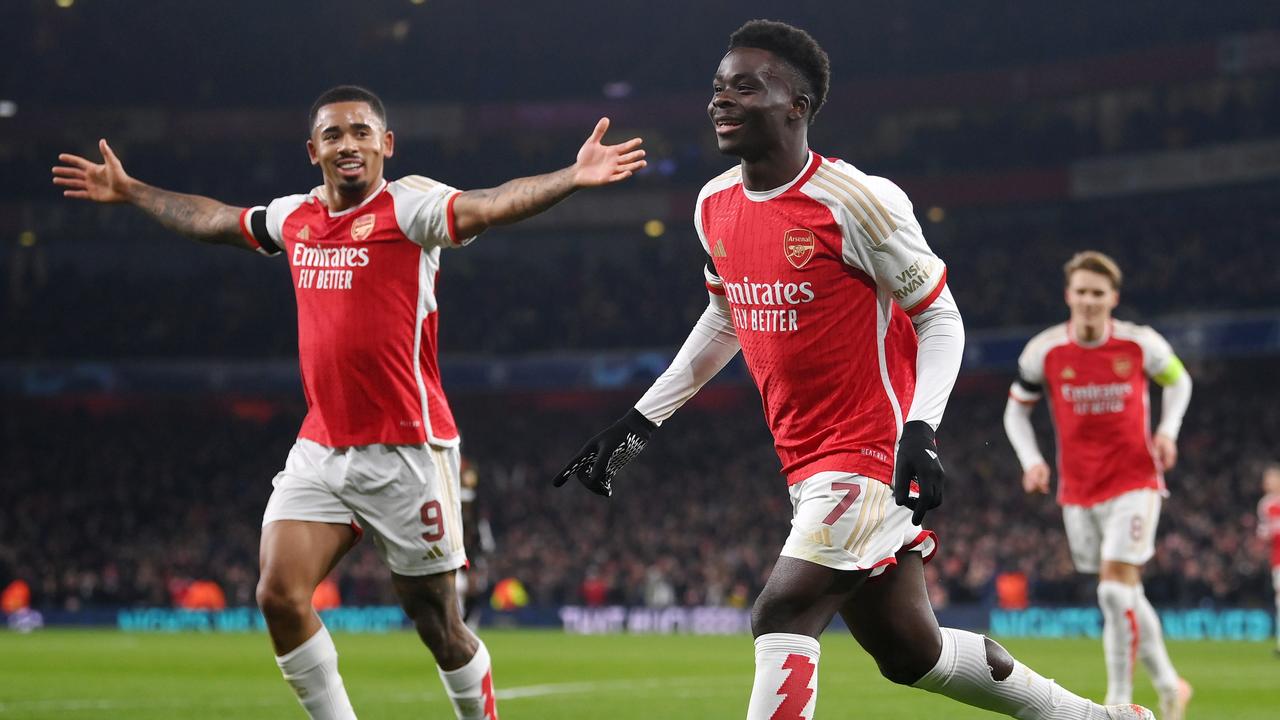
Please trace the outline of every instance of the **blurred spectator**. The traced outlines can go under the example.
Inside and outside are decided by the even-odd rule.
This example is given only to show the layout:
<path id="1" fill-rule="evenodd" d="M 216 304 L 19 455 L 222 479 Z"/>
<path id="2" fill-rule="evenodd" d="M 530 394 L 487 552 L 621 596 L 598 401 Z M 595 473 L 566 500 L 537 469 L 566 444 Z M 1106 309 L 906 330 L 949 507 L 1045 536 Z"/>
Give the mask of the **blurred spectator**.
<path id="1" fill-rule="evenodd" d="M 227 606 L 225 595 L 218 583 L 208 580 L 195 580 L 181 586 L 175 593 L 175 606 L 190 610 L 224 610 Z"/>
<path id="2" fill-rule="evenodd" d="M 0 613 L 7 615 L 13 614 L 30 607 L 31 593 L 29 585 L 23 579 L 15 579 L 8 584 L 0 594 Z"/>
<path id="3" fill-rule="evenodd" d="M 330 576 L 321 581 L 317 586 L 313 594 L 312 605 L 316 611 L 320 611 L 338 608 L 342 605 L 338 583 Z"/>
<path id="4" fill-rule="evenodd" d="M 748 387 L 728 387 L 714 403 L 695 402 L 672 419 L 621 479 L 609 502 L 571 486 L 553 492 L 548 481 L 591 429 L 615 415 L 631 395 L 596 397 L 586 410 L 554 410 L 534 397 L 460 396 L 455 406 L 470 456 L 486 470 L 476 493 L 488 509 L 495 549 L 487 558 L 491 577 L 517 580 L 493 591 L 507 602 L 598 604 L 714 604 L 747 607 L 761 587 L 785 538 L 791 511 L 755 393 Z M 0 452 L 8 459 L 0 515 L 0 582 L 29 581 L 35 608 L 170 604 L 169 585 L 195 577 L 217 582 L 230 605 L 252 605 L 260 518 L 272 478 L 288 449 L 298 408 L 284 403 L 275 417 L 248 419 L 229 412 L 229 403 L 154 400 L 101 406 L 96 401 L 11 400 L 0 424 Z M 1182 432 L 1180 466 L 1168 477 L 1171 490 L 1146 580 L 1148 594 L 1156 605 L 1262 604 L 1268 600 L 1269 559 L 1255 540 L 1253 462 L 1280 433 L 1280 409 L 1256 384 L 1273 370 L 1273 360 L 1219 362 L 1193 368 L 1199 390 Z M 946 444 L 951 478 L 944 507 L 928 519 L 940 536 L 941 550 L 927 569 L 937 604 L 997 603 L 1010 595 L 1009 578 L 1023 575 L 1029 602 L 1093 605 L 1093 586 L 1072 571 L 1057 507 L 1051 499 L 1025 496 L 1000 423 L 1008 377 L 967 375 L 953 398 L 939 438 Z M 386 574 L 365 541 L 333 573 L 345 604 L 395 603 Z"/>
<path id="5" fill-rule="evenodd" d="M 932 248 L 948 263 L 949 282 L 969 329 L 1057 323 L 1064 310 L 1058 269 L 1073 252 L 1087 246 L 1110 254 L 1129 271 L 1119 313 L 1134 320 L 1189 311 L 1275 309 L 1280 272 L 1280 183 L 1270 183 L 1151 196 L 950 211 L 942 224 L 921 220 Z M 296 357 L 295 323 L 281 320 L 295 301 L 285 262 L 169 241 L 160 230 L 135 228 L 131 221 L 122 228 L 103 228 L 94 240 L 105 255 L 50 262 L 48 283 L 25 287 L 22 312 L 11 306 L 10 320 L 0 325 L 0 359 L 26 360 L 167 357 Z M 522 233 L 496 230 L 466 248 L 443 255 L 438 294 L 444 308 L 466 308 L 440 316 L 441 355 L 679 346 L 707 302 L 701 271 L 706 257 L 689 224 L 655 240 L 616 232 Z M 92 228 L 93 217 L 76 214 L 76 222 Z"/>

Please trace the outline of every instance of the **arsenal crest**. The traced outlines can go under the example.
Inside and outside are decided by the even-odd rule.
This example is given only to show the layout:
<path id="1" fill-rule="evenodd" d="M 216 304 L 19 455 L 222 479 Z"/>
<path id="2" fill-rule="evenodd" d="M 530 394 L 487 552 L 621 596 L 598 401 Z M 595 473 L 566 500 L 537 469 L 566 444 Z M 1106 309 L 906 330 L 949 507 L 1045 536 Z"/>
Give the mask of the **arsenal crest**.
<path id="1" fill-rule="evenodd" d="M 1128 358 L 1124 357 L 1118 357 L 1113 360 L 1112 367 L 1117 377 L 1122 378 L 1127 378 L 1131 373 L 1133 369 L 1132 361 Z"/>
<path id="2" fill-rule="evenodd" d="M 365 214 L 355 219 L 351 226 L 350 232 L 351 236 L 354 241 L 362 241 L 369 237 L 373 230 L 376 222 L 376 218 L 374 214 Z"/>
<path id="3" fill-rule="evenodd" d="M 807 229 L 798 228 L 787 230 L 784 234 L 784 253 L 787 260 L 797 269 L 804 267 L 814 255 L 816 242 L 813 232 Z"/>

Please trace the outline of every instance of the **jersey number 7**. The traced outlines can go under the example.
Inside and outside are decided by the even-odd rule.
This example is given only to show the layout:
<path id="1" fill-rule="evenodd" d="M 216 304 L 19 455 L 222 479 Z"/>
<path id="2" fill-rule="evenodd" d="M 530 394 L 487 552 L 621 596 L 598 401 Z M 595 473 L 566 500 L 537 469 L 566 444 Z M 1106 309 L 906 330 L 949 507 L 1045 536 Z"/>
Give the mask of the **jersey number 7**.
<path id="1" fill-rule="evenodd" d="M 847 511 L 861 494 L 861 485 L 855 482 L 842 482 L 838 481 L 831 483 L 831 488 L 833 492 L 844 490 L 847 491 L 845 495 L 824 519 L 823 523 L 830 526 L 835 524 Z"/>

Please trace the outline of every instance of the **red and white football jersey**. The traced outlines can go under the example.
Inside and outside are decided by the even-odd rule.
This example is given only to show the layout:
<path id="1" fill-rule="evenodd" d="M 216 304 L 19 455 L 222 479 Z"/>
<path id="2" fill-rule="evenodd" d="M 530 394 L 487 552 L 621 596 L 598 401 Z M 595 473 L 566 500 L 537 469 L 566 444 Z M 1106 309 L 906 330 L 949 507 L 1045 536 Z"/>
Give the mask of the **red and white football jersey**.
<path id="1" fill-rule="evenodd" d="M 1259 533 L 1270 542 L 1270 561 L 1273 568 L 1280 569 L 1280 495 L 1265 495 L 1258 504 Z"/>
<path id="2" fill-rule="evenodd" d="M 1090 506 L 1138 488 L 1164 489 L 1164 480 L 1156 462 L 1151 442 L 1148 376 L 1160 375 L 1175 358 L 1171 347 L 1153 328 L 1113 319 L 1104 337 L 1088 345 L 1078 339 L 1069 323 L 1058 324 L 1031 338 L 1019 359 L 1019 379 L 1009 393 L 1018 402 L 1035 403 L 1046 389 L 1057 434 L 1058 500 L 1063 504 Z"/>
<path id="3" fill-rule="evenodd" d="M 299 353 L 303 389 L 309 409 L 298 436 L 333 448 L 381 443 L 457 445 L 458 431 L 441 385 L 437 359 L 438 316 L 435 292 L 441 249 L 467 243 L 456 238 L 452 206 L 459 190 L 417 175 L 384 184 L 357 207 L 331 214 L 318 191 L 276 199 L 267 206 L 250 208 L 240 217 L 243 234 L 265 254 L 284 253 L 291 267 L 297 302 Z"/>
<path id="4" fill-rule="evenodd" d="M 927 246 L 906 195 L 889 180 L 866 175 L 849 164 L 812 153 L 807 167 L 793 182 L 764 194 L 745 190 L 738 167 L 709 182 L 699 195 L 695 216 L 696 229 L 717 273 L 707 275 L 709 291 L 726 296 L 744 358 L 760 392 L 765 415 L 789 485 L 824 470 L 857 473 L 891 484 L 897 439 L 914 394 L 917 338 L 909 316 L 924 310 L 943 292 L 946 268 Z"/>

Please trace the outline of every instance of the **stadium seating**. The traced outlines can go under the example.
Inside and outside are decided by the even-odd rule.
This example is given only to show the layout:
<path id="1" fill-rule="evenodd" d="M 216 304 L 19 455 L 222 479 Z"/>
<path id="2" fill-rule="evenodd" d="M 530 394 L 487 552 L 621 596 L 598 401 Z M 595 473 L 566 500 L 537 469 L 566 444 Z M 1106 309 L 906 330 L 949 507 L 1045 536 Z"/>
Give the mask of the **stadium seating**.
<path id="1" fill-rule="evenodd" d="M 731 384 L 709 390 L 655 434 L 654 442 L 618 482 L 615 497 L 607 502 L 572 485 L 553 491 L 548 480 L 584 439 L 631 403 L 639 391 L 599 395 L 464 396 L 455 400 L 467 455 L 481 472 L 477 513 L 490 524 L 498 546 L 480 565 L 489 578 L 517 577 L 536 604 L 581 603 L 592 597 L 639 605 L 657 600 L 686 604 L 742 605 L 757 594 L 787 533 L 790 507 L 753 389 Z M 1 420 L 0 454 L 9 459 L 5 503 L 0 504 L 0 588 L 19 577 L 31 584 L 34 607 L 59 608 L 123 605 L 169 605 L 192 578 L 214 579 L 232 606 L 253 604 L 259 519 L 274 476 L 289 449 L 301 409 L 292 399 L 88 398 L 21 399 Z M 1161 521 L 1158 552 L 1147 573 L 1147 593 L 1157 605 L 1244 605 L 1262 602 L 1267 580 L 1266 558 L 1252 535 L 1258 478 L 1247 470 L 1280 431 L 1280 410 L 1251 388 L 1266 362 L 1240 361 L 1192 367 L 1198 389 L 1181 438 L 1181 465 L 1168 477 L 1172 493 Z M 1032 602 L 1092 604 L 1092 583 L 1071 570 L 1057 506 L 1048 498 L 1023 495 L 1017 466 L 999 423 L 1008 377 L 968 376 L 952 401 L 939 440 L 952 477 L 944 508 L 928 519 L 941 536 L 941 552 L 928 568 L 936 604 L 995 603 L 995 575 L 1010 570 L 1027 574 Z M 346 604 L 394 602 L 384 570 L 367 541 L 339 566 L 338 581 Z"/>

